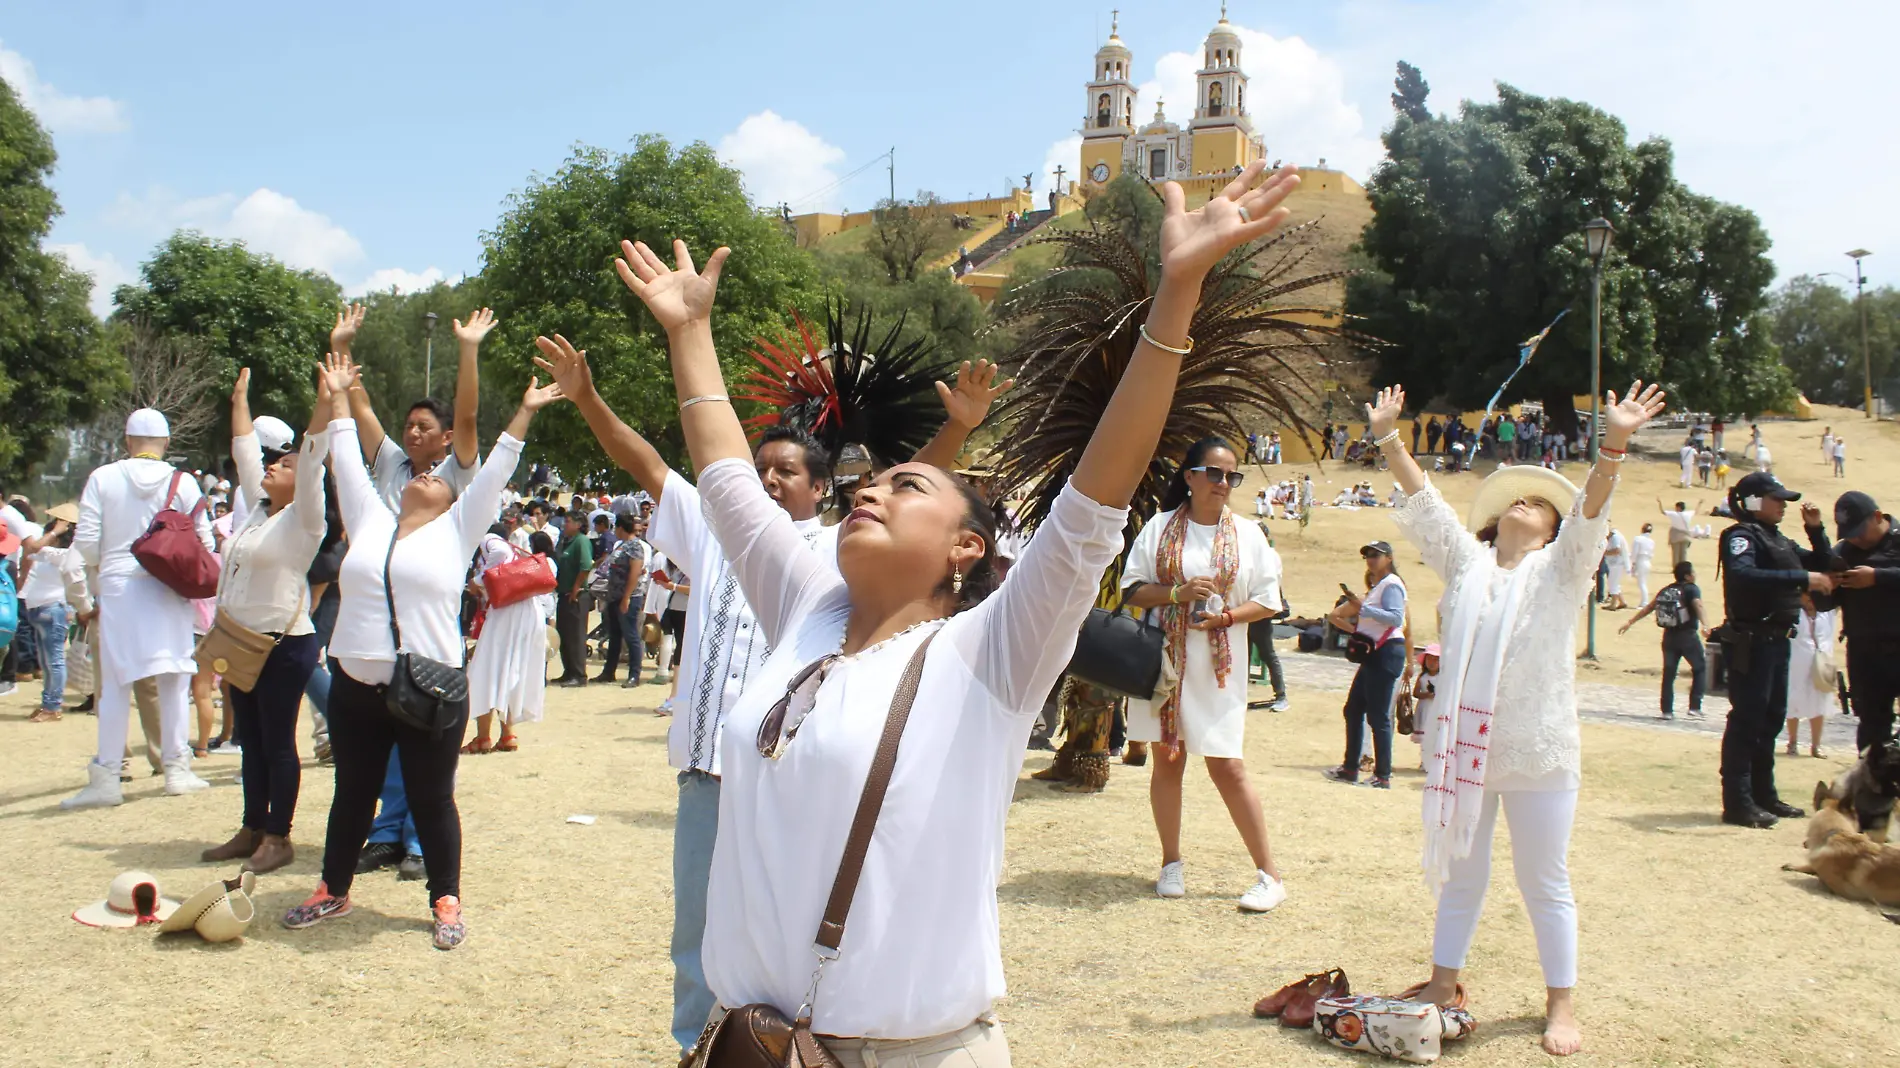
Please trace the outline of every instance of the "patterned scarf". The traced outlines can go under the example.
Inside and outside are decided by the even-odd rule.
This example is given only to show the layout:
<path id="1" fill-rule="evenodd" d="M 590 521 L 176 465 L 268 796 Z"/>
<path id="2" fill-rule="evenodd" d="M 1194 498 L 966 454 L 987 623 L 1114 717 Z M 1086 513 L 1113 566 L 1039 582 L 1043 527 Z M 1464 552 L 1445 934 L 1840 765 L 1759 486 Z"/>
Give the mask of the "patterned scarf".
<path id="1" fill-rule="evenodd" d="M 1237 576 L 1239 564 L 1238 539 L 1231 511 L 1224 506 L 1216 527 L 1212 553 L 1212 565 L 1218 594 L 1231 606 L 1231 591 Z M 1187 580 L 1182 568 L 1182 558 L 1189 525 L 1187 504 L 1183 504 L 1172 516 L 1163 531 L 1157 553 L 1156 571 L 1159 583 L 1175 586 Z M 1186 673 L 1186 651 L 1191 603 L 1161 605 L 1160 620 L 1167 637 L 1167 655 L 1185 679 Z M 1217 685 L 1223 688 L 1234 664 L 1227 627 L 1207 631 L 1212 648 Z M 1177 687 L 1166 698 L 1159 711 L 1163 744 L 1172 747 L 1179 745 L 1178 716 L 1181 687 Z"/>

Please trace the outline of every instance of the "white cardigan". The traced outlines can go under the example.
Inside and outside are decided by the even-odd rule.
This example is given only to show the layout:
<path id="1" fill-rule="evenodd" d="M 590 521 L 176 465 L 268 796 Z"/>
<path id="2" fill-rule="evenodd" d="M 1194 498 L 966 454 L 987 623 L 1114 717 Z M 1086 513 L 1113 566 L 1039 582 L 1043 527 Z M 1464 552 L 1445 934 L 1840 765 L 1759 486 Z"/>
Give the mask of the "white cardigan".
<path id="1" fill-rule="evenodd" d="M 1608 502 L 1594 520 L 1572 511 L 1550 545 L 1527 554 L 1517 567 L 1528 571 L 1517 624 L 1507 640 L 1497 689 L 1485 784 L 1487 791 L 1577 789 L 1581 776 L 1581 744 L 1575 692 L 1576 631 L 1579 613 L 1591 586 L 1608 522 Z M 1483 583 L 1466 581 L 1474 562 L 1495 552 L 1471 534 L 1431 484 L 1394 512 L 1396 526 L 1418 547 L 1427 566 L 1443 578 L 1446 590 L 1439 604 L 1442 620 L 1460 618 L 1472 599 L 1480 607 L 1488 593 Z"/>
<path id="2" fill-rule="evenodd" d="M 232 455 L 239 479 L 239 497 L 247 511 L 243 526 L 224 543 L 217 605 L 238 623 L 253 630 L 290 636 L 314 633 L 308 613 L 308 570 L 326 532 L 324 464 L 330 436 L 327 431 L 306 435 L 298 457 L 295 498 L 272 515 L 264 509 L 262 482 L 265 470 L 256 434 L 233 436 Z"/>

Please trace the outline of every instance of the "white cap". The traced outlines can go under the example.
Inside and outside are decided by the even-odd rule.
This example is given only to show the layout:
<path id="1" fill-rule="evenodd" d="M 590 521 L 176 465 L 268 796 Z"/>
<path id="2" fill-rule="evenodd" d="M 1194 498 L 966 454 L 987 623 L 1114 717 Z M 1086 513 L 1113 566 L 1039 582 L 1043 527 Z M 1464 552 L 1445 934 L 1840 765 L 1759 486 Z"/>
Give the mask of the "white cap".
<path id="1" fill-rule="evenodd" d="M 295 438 L 294 433 L 290 426 L 280 419 L 268 415 L 255 418 L 253 425 L 253 432 L 261 448 L 265 451 L 283 453 L 291 451 Z"/>
<path id="2" fill-rule="evenodd" d="M 157 438 L 170 438 L 170 432 L 167 420 L 161 412 L 150 408 L 140 408 L 129 415 L 125 429 L 125 435 L 132 437 Z"/>

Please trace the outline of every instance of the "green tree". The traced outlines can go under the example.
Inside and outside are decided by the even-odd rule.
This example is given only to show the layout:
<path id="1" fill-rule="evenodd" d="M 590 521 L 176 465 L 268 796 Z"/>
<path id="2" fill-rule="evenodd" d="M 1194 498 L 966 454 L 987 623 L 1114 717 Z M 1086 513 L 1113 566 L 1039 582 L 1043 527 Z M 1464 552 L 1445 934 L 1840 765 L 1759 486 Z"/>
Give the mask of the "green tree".
<path id="1" fill-rule="evenodd" d="M 916 281 L 924 257 L 947 232 L 949 221 L 943 210 L 940 198 L 932 192 L 920 191 L 912 201 L 881 200 L 873 210 L 867 249 L 886 269 L 889 281 Z"/>
<path id="2" fill-rule="evenodd" d="M 400 426 L 409 405 L 426 395 L 452 404 L 458 382 L 458 348 L 451 325 L 488 303 L 479 275 L 452 285 L 443 281 L 417 292 L 373 292 L 361 298 L 366 307 L 366 316 L 353 345 L 353 356 L 362 368 L 363 383 L 386 430 Z M 517 407 L 521 391 L 510 376 L 505 390 L 484 376 L 477 434 L 485 449 Z M 518 363 L 529 358 L 518 350 L 502 353 L 493 334 L 481 348 L 484 367 Z M 434 313 L 432 360 L 427 314 Z"/>
<path id="3" fill-rule="evenodd" d="M 530 375 L 533 337 L 560 332 L 588 352 L 600 393 L 628 422 L 679 460 L 678 415 L 663 333 L 619 279 L 613 266 L 622 239 L 644 241 L 670 260 L 672 239 L 683 239 L 700 262 L 720 244 L 734 249 L 722 275 L 713 335 L 729 377 L 752 366 L 746 353 L 757 336 L 778 333 L 789 321 L 790 309 L 818 306 L 819 280 L 810 254 L 798 249 L 775 218 L 756 213 L 746 199 L 737 172 L 722 164 L 703 142 L 676 149 L 662 137 L 640 136 L 626 154 L 580 145 L 553 176 L 533 178 L 526 189 L 513 195 L 496 227 L 485 235 L 481 289 L 500 320 L 483 351 L 495 354 L 483 362 L 484 389 L 517 396 Z M 605 461 L 592 436 L 570 406 L 555 405 L 538 418 L 529 450 L 573 476 L 600 469 Z"/>
<path id="4" fill-rule="evenodd" d="M 902 317 L 906 325 L 900 336 L 905 343 L 915 337 L 928 337 L 935 343 L 939 357 L 957 361 L 993 358 L 1001 352 L 986 333 L 992 319 L 977 296 L 943 270 L 922 272 L 913 281 L 891 282 L 881 264 L 867 255 L 850 253 L 820 253 L 816 255 L 828 295 L 842 298 L 850 311 L 867 310 L 877 322 L 893 322 Z"/>
<path id="5" fill-rule="evenodd" d="M 1506 399 L 1538 398 L 1561 419 L 1590 385 L 1590 267 L 1581 227 L 1594 216 L 1608 217 L 1618 232 L 1603 269 L 1603 383 L 1618 389 L 1633 376 L 1665 383 L 1675 403 L 1719 412 L 1748 413 L 1787 403 L 1793 386 L 1776 355 L 1765 312 L 1765 290 L 1773 275 L 1766 236 L 1753 212 L 1691 193 L 1674 178 L 1671 146 L 1659 138 L 1630 146 L 1623 123 L 1599 109 L 1575 101 L 1539 98 L 1501 84 L 1495 104 L 1464 102 L 1458 117 L 1418 121 L 1402 113 L 1384 135 L 1388 154 L 1367 188 L 1375 212 L 1357 249 L 1372 269 L 1348 283 L 1347 307 L 1371 334 L 1392 343 L 1381 355 L 1381 376 L 1405 383 L 1418 401 L 1440 396 L 1459 408 L 1481 406 L 1516 365 L 1518 345 L 1567 308 L 1574 309 L 1514 382 Z"/>
<path id="6" fill-rule="evenodd" d="M 338 284 L 319 272 L 295 270 L 268 256 L 252 252 L 241 243 L 220 241 L 192 231 L 179 231 L 167 239 L 141 267 L 140 284 L 122 286 L 115 292 L 115 319 L 138 322 L 159 333 L 185 334 L 202 338 L 216 370 L 215 390 L 228 391 L 240 367 L 252 369 L 251 397 L 254 412 L 277 415 L 294 426 L 302 426 L 314 398 L 314 368 L 325 349 L 340 297 Z M 221 410 L 210 441 L 228 438 L 229 410 Z"/>
<path id="7" fill-rule="evenodd" d="M 1770 305 L 1774 339 L 1782 358 L 1803 394 L 1814 402 L 1855 407 L 1862 405 L 1866 378 L 1863 366 L 1860 315 L 1852 293 L 1804 274 L 1790 280 L 1772 295 Z M 1866 292 L 1867 354 L 1876 393 L 1896 370 L 1896 349 L 1900 347 L 1900 290 L 1887 286 Z"/>
<path id="8" fill-rule="evenodd" d="M 1416 122 L 1425 122 L 1431 118 L 1426 102 L 1429 92 L 1429 86 L 1418 68 L 1402 60 L 1397 62 L 1397 74 L 1395 80 L 1395 92 L 1390 96 L 1395 112 Z"/>
<path id="9" fill-rule="evenodd" d="M 5 81 L 0 80 L 0 475 L 10 483 L 23 478 L 31 468 L 62 450 L 64 433 L 91 420 L 127 386 L 123 358 L 105 341 L 97 319 L 88 308 L 92 282 L 41 246 L 61 208 L 46 181 L 57 159 L 50 137 Z"/>

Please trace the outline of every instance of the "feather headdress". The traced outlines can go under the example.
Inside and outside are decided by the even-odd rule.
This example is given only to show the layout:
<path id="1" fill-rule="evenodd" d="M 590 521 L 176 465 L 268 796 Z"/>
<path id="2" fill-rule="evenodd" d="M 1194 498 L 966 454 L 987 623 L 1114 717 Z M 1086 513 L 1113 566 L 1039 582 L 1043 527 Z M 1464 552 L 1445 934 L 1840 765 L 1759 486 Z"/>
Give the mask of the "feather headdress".
<path id="1" fill-rule="evenodd" d="M 927 337 L 901 341 L 905 320 L 902 316 L 873 344 L 869 311 L 859 310 L 848 337 L 843 302 L 827 304 L 825 344 L 821 347 L 808 322 L 794 310 L 794 329 L 777 339 L 759 338 L 751 354 L 759 365 L 743 378 L 736 396 L 766 405 L 771 410 L 744 421 L 754 438 L 768 426 L 787 424 L 812 433 L 836 461 L 847 445 L 863 446 L 878 467 L 906 461 L 929 441 L 939 420 L 940 404 L 933 383 L 953 370 L 948 362 L 936 358 L 935 346 Z"/>
<path id="2" fill-rule="evenodd" d="M 1130 535 L 1155 512 L 1177 459 L 1192 442 L 1215 433 L 1241 443 L 1245 426 L 1265 418 L 1309 438 L 1313 428 L 1303 414 L 1320 396 L 1310 376 L 1357 347 L 1378 343 L 1338 324 L 1338 309 L 1288 300 L 1291 295 L 1339 281 L 1352 272 L 1296 273 L 1312 250 L 1298 237 L 1316 224 L 1307 223 L 1238 250 L 1209 273 L 1189 331 L 1194 347 L 1182 362 L 1173 403 L 1153 459 L 1131 502 Z M 1063 264 L 1006 304 L 1001 319 L 1025 328 L 1012 360 L 1017 385 L 995 413 L 997 421 L 1011 426 L 998 469 L 1005 492 L 1026 498 L 1018 520 L 1026 530 L 1043 520 L 1094 432 L 1132 356 L 1160 271 L 1119 229 L 1057 231 L 1042 239 L 1063 245 Z"/>

